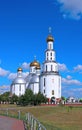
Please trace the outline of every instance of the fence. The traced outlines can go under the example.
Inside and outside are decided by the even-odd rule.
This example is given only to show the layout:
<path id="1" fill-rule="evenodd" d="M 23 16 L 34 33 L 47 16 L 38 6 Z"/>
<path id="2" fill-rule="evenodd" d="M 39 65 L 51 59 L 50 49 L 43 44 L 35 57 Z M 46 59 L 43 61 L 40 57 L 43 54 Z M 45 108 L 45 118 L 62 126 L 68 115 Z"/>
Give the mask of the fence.
<path id="1" fill-rule="evenodd" d="M 0 109 L 0 115 L 8 116 L 11 117 L 16 118 L 22 120 L 23 120 L 25 128 L 25 130 L 46 130 L 46 129 L 34 116 L 30 113 L 22 114 L 22 113 L 19 109 L 18 111 L 15 109 L 10 109 L 6 108 L 8 109 Z"/>
<path id="2" fill-rule="evenodd" d="M 30 130 L 46 130 L 46 128 L 35 118 L 32 114 L 28 113 L 26 115 L 26 123 L 28 127 L 29 125 Z"/>

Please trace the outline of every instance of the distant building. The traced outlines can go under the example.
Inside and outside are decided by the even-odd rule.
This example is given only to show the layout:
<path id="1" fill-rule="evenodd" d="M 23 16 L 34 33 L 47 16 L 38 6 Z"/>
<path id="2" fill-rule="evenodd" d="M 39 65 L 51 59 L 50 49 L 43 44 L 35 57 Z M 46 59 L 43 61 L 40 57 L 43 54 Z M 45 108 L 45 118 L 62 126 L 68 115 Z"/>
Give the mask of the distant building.
<path id="1" fill-rule="evenodd" d="M 45 52 L 45 60 L 42 67 L 43 68 L 41 72 L 41 70 L 40 63 L 35 60 L 31 63 L 30 64 L 30 71 L 28 75 L 27 75 L 25 79 L 24 78 L 22 75 L 22 69 L 20 68 L 18 69 L 17 74 L 17 78 L 12 82 L 11 87 L 11 93 L 13 94 L 17 94 L 15 95 L 19 96 L 25 93 L 26 88 L 28 88 L 32 90 L 34 94 L 39 92 L 40 91 L 44 95 L 50 100 L 53 96 L 56 100 L 60 100 L 61 96 L 61 77 L 59 73 L 58 67 L 58 63 L 56 61 L 56 52 L 54 50 L 54 39 L 51 34 L 47 37 L 47 48 Z"/>
<path id="2" fill-rule="evenodd" d="M 75 103 L 76 102 L 76 98 L 70 96 L 70 97 L 67 98 L 67 102 L 70 103 Z"/>

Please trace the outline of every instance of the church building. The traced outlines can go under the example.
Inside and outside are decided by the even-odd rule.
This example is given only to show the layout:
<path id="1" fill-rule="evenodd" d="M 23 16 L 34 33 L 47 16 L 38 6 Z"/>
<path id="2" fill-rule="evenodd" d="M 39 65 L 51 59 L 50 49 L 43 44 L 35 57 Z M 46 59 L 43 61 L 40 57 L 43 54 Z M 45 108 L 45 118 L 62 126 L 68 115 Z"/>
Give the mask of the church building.
<path id="1" fill-rule="evenodd" d="M 47 48 L 45 52 L 45 62 L 44 60 L 42 67 L 42 71 L 41 68 L 40 63 L 35 60 L 34 61 L 30 63 L 30 71 L 28 75 L 24 78 L 22 75 L 22 68 L 18 68 L 17 72 L 17 76 L 14 80 L 11 85 L 10 92 L 11 90 L 11 94 L 17 94 L 15 95 L 20 96 L 24 94 L 26 89 L 27 89 L 27 88 L 32 90 L 34 94 L 38 94 L 36 93 L 40 92 L 50 100 L 53 96 L 56 100 L 60 100 L 61 96 L 61 77 L 59 73 L 58 67 L 58 63 L 56 61 L 56 53 L 54 49 L 54 39 L 52 35 L 50 34 L 49 34 L 46 40 L 47 42 Z"/>
<path id="2" fill-rule="evenodd" d="M 43 64 L 43 69 L 40 75 L 40 89 L 41 93 L 43 93 L 47 98 L 52 99 L 50 98 L 55 97 L 56 99 L 60 99 L 61 97 L 61 76 L 59 74 L 58 67 L 58 63 L 56 61 L 56 56 L 55 52 L 53 48 L 54 39 L 50 34 L 47 38 L 47 50 L 45 52 L 45 60 Z"/>

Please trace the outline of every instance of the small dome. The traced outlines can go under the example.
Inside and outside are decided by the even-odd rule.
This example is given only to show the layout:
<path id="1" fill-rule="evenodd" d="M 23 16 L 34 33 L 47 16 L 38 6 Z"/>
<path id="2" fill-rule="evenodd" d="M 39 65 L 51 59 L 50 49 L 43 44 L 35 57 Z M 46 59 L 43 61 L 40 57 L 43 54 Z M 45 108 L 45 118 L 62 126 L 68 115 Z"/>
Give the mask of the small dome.
<path id="1" fill-rule="evenodd" d="M 54 42 L 54 39 L 50 34 L 47 38 L 47 42 L 51 41 Z"/>
<path id="2" fill-rule="evenodd" d="M 34 74 L 30 82 L 30 84 L 33 83 L 39 83 L 39 76 L 38 76 L 35 74 Z"/>
<path id="3" fill-rule="evenodd" d="M 35 59 L 32 63 L 31 61 L 30 67 L 35 66 L 37 68 L 35 69 L 40 68 L 40 66 L 39 61 L 38 63 Z"/>
<path id="4" fill-rule="evenodd" d="M 17 71 L 21 71 L 22 72 L 23 71 L 22 68 L 18 68 Z"/>
<path id="5" fill-rule="evenodd" d="M 26 82 L 22 77 L 18 77 L 14 79 L 16 80 L 13 81 L 13 84 L 25 84 Z"/>
<path id="6" fill-rule="evenodd" d="M 28 82 L 29 83 L 33 75 L 34 74 L 29 73 L 25 79 L 27 83 Z"/>

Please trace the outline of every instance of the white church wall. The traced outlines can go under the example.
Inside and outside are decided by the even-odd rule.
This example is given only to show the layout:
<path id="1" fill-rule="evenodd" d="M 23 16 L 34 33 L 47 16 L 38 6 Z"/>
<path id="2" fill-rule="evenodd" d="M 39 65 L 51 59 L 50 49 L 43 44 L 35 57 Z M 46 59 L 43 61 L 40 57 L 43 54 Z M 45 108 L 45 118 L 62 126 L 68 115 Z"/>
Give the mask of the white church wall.
<path id="1" fill-rule="evenodd" d="M 24 94 L 26 89 L 26 85 L 25 84 L 21 84 L 21 95 L 23 95 Z"/>
<path id="2" fill-rule="evenodd" d="M 37 94 L 39 91 L 39 83 L 35 83 L 33 84 L 31 83 L 29 87 L 33 92 L 35 94 Z"/>
<path id="3" fill-rule="evenodd" d="M 19 96 L 19 84 L 15 84 L 14 87 L 15 85 L 15 93 L 14 94 L 18 96 Z"/>
<path id="4" fill-rule="evenodd" d="M 52 75 L 45 75 L 47 76 L 42 76 L 40 79 L 40 89 L 41 93 L 42 93 L 48 98 L 54 97 L 53 96 L 57 98 L 61 98 L 61 83 L 59 87 L 59 82 L 60 76 Z M 44 82 L 44 78 L 45 80 L 45 85 Z"/>
<path id="5" fill-rule="evenodd" d="M 23 95 L 25 93 L 26 85 L 24 84 L 13 84 L 12 87 L 12 91 L 11 89 L 12 92 L 11 93 L 16 95 L 19 96 Z"/>

